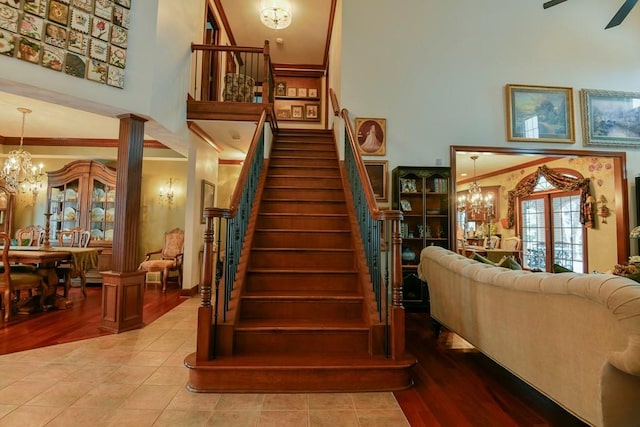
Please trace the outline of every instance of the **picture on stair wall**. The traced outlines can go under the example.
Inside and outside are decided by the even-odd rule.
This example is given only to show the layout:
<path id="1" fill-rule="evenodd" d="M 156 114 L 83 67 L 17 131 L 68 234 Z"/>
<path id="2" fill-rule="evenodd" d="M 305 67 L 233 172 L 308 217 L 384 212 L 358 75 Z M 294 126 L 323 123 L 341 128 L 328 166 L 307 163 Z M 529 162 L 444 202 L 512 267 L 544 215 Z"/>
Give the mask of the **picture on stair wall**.
<path id="1" fill-rule="evenodd" d="M 388 161 L 379 161 L 365 160 L 364 163 L 376 200 L 385 202 L 387 201 L 388 175 Z"/>
<path id="2" fill-rule="evenodd" d="M 386 155 L 386 119 L 376 118 L 356 118 L 355 123 L 355 127 L 357 138 L 358 146 L 361 154 L 366 155 Z"/>

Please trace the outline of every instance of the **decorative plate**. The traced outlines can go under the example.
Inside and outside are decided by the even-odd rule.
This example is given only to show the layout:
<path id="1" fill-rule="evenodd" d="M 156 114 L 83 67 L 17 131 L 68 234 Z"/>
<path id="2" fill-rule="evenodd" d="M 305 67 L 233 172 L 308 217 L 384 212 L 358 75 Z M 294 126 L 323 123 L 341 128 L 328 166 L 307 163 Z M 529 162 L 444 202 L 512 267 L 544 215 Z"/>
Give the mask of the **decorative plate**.
<path id="1" fill-rule="evenodd" d="M 105 217 L 105 212 L 103 208 L 97 207 L 92 209 L 91 214 L 91 220 L 94 221 L 103 221 Z"/>
<path id="2" fill-rule="evenodd" d="M 108 208 L 106 211 L 105 216 L 105 220 L 111 222 L 115 221 L 114 220 L 115 210 L 114 208 Z"/>
<path id="3" fill-rule="evenodd" d="M 69 188 L 66 190 L 65 197 L 66 201 L 77 201 L 77 192 L 71 188 Z"/>
<path id="4" fill-rule="evenodd" d="M 100 202 L 105 201 L 105 199 L 106 195 L 104 190 L 100 188 L 95 188 L 93 191 L 93 195 L 92 200 L 95 202 Z"/>
<path id="5" fill-rule="evenodd" d="M 113 229 L 109 229 L 105 231 L 104 235 L 104 239 L 107 240 L 113 240 Z"/>
<path id="6" fill-rule="evenodd" d="M 115 202 L 115 190 L 111 189 L 113 190 L 109 190 L 106 195 L 106 200 L 109 202 Z"/>
<path id="7" fill-rule="evenodd" d="M 64 209 L 64 220 L 67 221 L 74 221 L 76 217 L 76 210 L 69 206 Z"/>
<path id="8" fill-rule="evenodd" d="M 103 239 L 104 234 L 102 230 L 98 229 L 93 229 L 90 231 L 92 239 Z"/>

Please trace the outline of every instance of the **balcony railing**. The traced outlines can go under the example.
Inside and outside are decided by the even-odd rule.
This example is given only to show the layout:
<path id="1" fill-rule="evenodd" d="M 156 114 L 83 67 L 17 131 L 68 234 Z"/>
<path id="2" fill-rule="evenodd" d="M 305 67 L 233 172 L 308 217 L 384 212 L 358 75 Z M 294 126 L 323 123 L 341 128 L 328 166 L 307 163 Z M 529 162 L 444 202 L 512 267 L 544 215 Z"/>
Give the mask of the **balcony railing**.
<path id="1" fill-rule="evenodd" d="M 198 101 L 207 101 L 253 103 L 273 103 L 274 72 L 269 53 L 269 42 L 265 41 L 264 47 L 250 47 L 211 45 L 207 44 L 192 44 L 192 85 L 189 94 L 192 99 Z"/>

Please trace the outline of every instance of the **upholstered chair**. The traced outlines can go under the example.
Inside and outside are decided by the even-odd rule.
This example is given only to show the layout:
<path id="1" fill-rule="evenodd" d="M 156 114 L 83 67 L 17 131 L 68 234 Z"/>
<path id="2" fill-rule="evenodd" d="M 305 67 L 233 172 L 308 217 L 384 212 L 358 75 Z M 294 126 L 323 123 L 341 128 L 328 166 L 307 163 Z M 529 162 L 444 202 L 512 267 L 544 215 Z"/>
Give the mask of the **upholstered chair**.
<path id="1" fill-rule="evenodd" d="M 169 273 L 173 271 L 177 272 L 178 282 L 181 289 L 182 285 L 182 267 L 184 240 L 184 231 L 179 228 L 174 229 L 166 232 L 164 236 L 164 245 L 162 249 L 145 253 L 145 260 L 140 264 L 139 269 L 149 272 L 161 272 L 162 291 L 166 293 L 167 282 Z M 160 259 L 151 259 L 155 255 L 160 255 Z"/>
<path id="2" fill-rule="evenodd" d="M 34 272 L 26 271 L 21 269 L 17 271 L 12 271 L 8 256 L 11 237 L 4 232 L 0 232 L 0 244 L 2 244 L 1 258 L 2 264 L 0 275 L 0 289 L 2 297 L 4 310 L 4 321 L 9 321 L 13 314 L 12 308 L 14 297 L 19 300 L 20 291 L 26 290 L 30 291 L 37 290 L 39 293 L 38 301 L 39 309 L 42 310 L 44 306 L 44 300 L 46 296 L 47 287 L 42 276 Z"/>
<path id="3" fill-rule="evenodd" d="M 255 81 L 252 77 L 241 74 L 231 73 L 225 75 L 225 83 L 223 96 L 225 101 L 230 102 L 253 102 Z"/>

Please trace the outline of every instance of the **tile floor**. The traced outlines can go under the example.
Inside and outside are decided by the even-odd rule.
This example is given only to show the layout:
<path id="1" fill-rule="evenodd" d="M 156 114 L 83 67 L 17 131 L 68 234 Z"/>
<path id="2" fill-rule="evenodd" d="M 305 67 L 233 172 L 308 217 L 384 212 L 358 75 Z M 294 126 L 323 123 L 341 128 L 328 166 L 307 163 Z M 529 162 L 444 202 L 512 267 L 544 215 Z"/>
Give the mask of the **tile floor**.
<path id="1" fill-rule="evenodd" d="M 0 426 L 120 426 L 180 426 L 322 427 L 365 426 L 392 427 L 409 425 L 392 393 L 240 394 L 191 393 L 186 390 L 188 371 L 183 364 L 184 357 L 195 350 L 195 329 L 198 298 L 191 298 L 143 329 L 81 341 L 0 356 Z"/>

